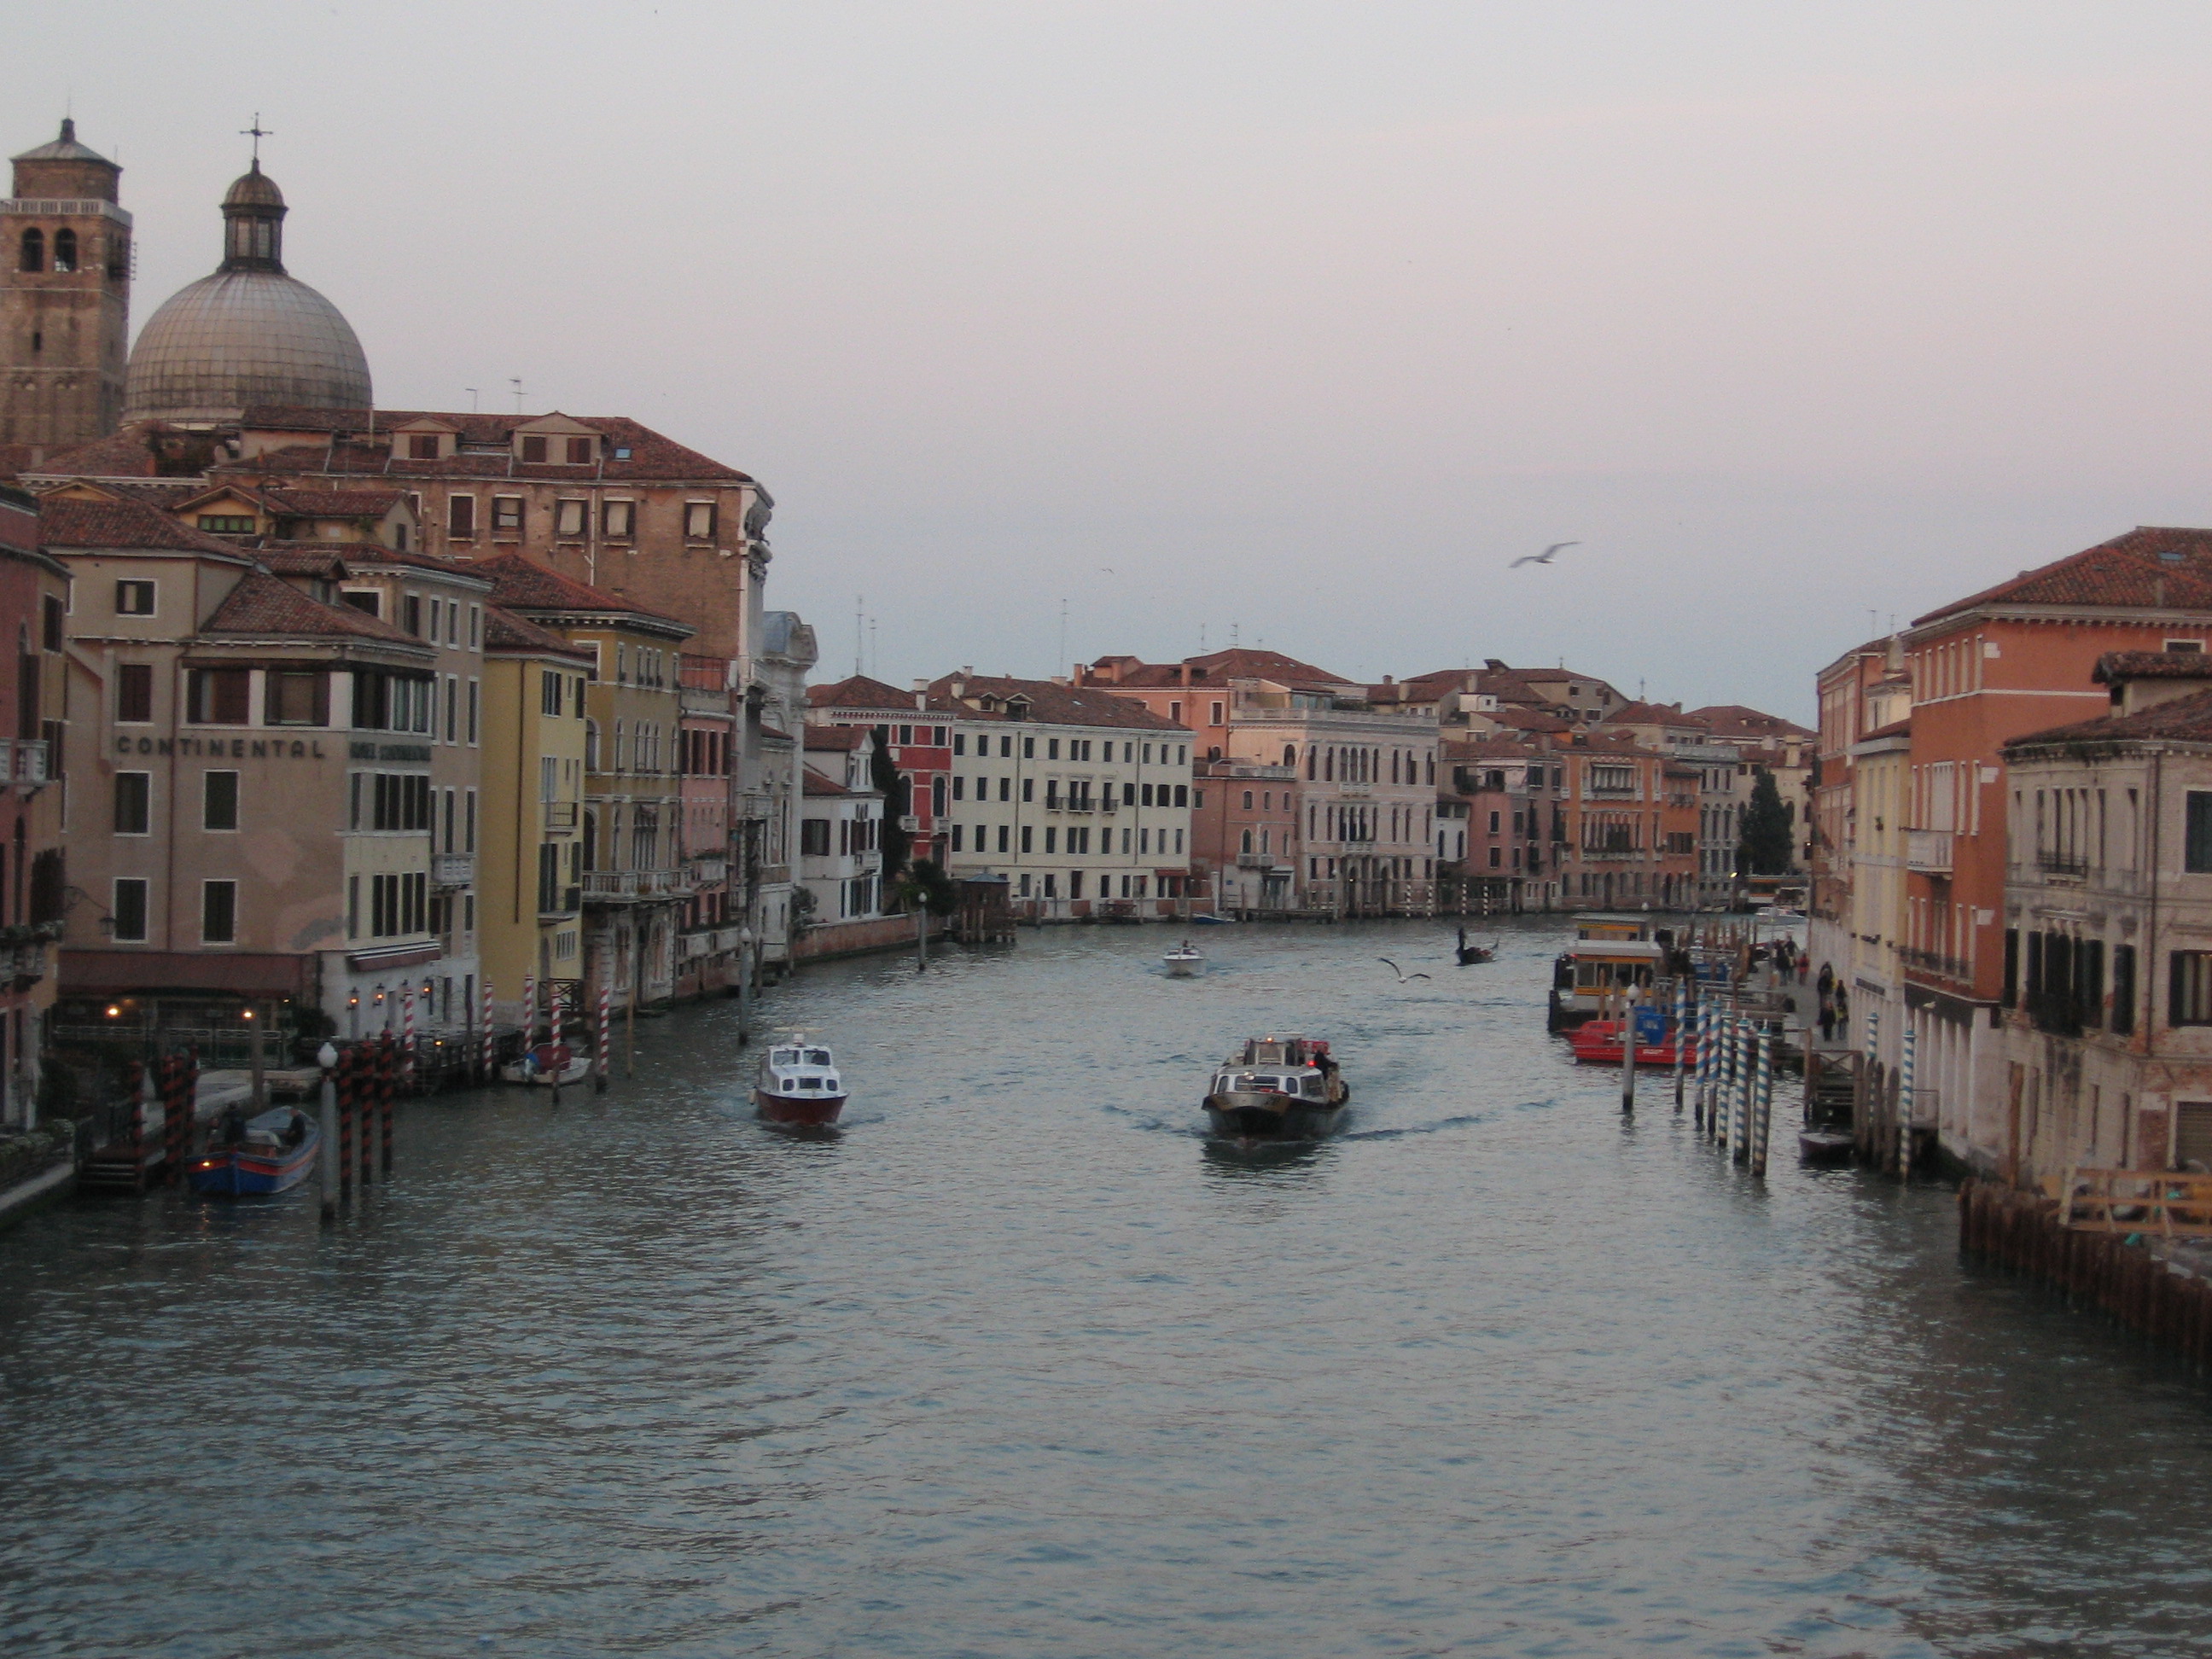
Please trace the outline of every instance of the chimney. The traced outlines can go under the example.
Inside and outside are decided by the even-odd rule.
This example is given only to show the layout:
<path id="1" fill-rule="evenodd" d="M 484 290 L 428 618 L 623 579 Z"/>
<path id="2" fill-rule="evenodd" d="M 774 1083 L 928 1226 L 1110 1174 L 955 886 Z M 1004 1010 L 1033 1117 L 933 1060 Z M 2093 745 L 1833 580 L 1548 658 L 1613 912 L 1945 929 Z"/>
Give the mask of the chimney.
<path id="1" fill-rule="evenodd" d="M 1187 689 L 1191 684 L 1191 668 L 1187 659 L 1179 665 L 1179 684 Z"/>
<path id="2" fill-rule="evenodd" d="M 969 671 L 963 670 L 962 675 L 952 677 L 949 687 L 950 694 L 954 700 L 957 701 L 964 698 L 966 689 L 965 673 Z"/>

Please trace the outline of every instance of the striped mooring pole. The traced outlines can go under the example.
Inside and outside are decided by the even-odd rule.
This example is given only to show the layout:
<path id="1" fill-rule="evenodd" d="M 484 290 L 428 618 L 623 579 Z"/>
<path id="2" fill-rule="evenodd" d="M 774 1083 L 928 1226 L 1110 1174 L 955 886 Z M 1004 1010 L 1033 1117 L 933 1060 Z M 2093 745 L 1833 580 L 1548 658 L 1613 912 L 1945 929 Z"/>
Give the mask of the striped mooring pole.
<path id="1" fill-rule="evenodd" d="M 1770 1029 L 1762 1028 L 1758 1037 L 1757 1059 L 1757 1094 L 1748 1152 L 1749 1170 L 1753 1176 L 1764 1178 L 1766 1170 L 1768 1142 L 1771 1128 L 1773 1079 L 1771 1064 L 1772 1036 Z"/>
<path id="2" fill-rule="evenodd" d="M 410 1074 L 415 1068 L 416 1054 L 416 992 L 411 981 L 403 992 L 403 1046 L 402 1052 L 404 1067 Z"/>
<path id="3" fill-rule="evenodd" d="M 1725 1146 L 1728 1129 L 1727 1119 L 1732 1105 L 1735 1063 L 1733 1009 L 1721 1011 L 1717 1034 L 1718 1073 L 1716 1079 L 1715 1099 L 1708 1126 L 1709 1136 L 1716 1145 Z"/>
<path id="4" fill-rule="evenodd" d="M 1702 999 L 1699 1006 L 1699 1030 L 1695 1110 L 1697 1126 L 1701 1133 L 1708 1131 L 1712 1108 L 1712 1086 L 1718 1063 L 1716 1039 L 1718 1006 L 1709 995 Z"/>
<path id="5" fill-rule="evenodd" d="M 1898 1093 L 1897 1159 L 1899 1181 L 1909 1180 L 1912 1161 L 1912 1144 L 1916 1070 L 1917 1031 L 1914 1021 L 1907 1015 L 1901 1033 L 1901 1056 Z"/>
<path id="6" fill-rule="evenodd" d="M 611 1072 L 611 987 L 604 977 L 598 997 L 595 1038 L 595 1090 L 603 1093 L 607 1087 Z"/>
<path id="7" fill-rule="evenodd" d="M 493 1026 L 493 991 L 491 984 L 488 979 L 483 982 L 481 993 L 482 1013 L 481 1061 L 481 1081 L 487 1083 L 494 1080 L 495 1050 Z"/>
<path id="8" fill-rule="evenodd" d="M 1674 1111 L 1678 1115 L 1683 1109 L 1686 1072 L 1685 1059 L 1686 1046 L 1689 1040 L 1687 988 L 1686 979 L 1678 974 L 1676 980 L 1674 1029 Z"/>
<path id="9" fill-rule="evenodd" d="M 521 1047 L 526 1064 L 534 1037 L 537 1012 L 537 981 L 534 973 L 526 974 L 521 1014 Z"/>

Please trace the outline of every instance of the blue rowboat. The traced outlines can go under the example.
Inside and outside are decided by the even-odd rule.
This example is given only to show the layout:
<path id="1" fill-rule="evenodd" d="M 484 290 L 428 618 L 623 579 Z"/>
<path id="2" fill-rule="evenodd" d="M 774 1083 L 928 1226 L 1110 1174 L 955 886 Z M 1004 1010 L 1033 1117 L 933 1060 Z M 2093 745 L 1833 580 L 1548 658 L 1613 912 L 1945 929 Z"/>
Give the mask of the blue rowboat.
<path id="1" fill-rule="evenodd" d="M 233 1146 L 212 1146 L 189 1161 L 186 1174 L 195 1193 L 228 1196 L 283 1193 L 300 1182 L 313 1167 L 319 1142 L 319 1128 L 312 1117 L 287 1106 L 267 1111 L 245 1122 L 241 1141 Z"/>

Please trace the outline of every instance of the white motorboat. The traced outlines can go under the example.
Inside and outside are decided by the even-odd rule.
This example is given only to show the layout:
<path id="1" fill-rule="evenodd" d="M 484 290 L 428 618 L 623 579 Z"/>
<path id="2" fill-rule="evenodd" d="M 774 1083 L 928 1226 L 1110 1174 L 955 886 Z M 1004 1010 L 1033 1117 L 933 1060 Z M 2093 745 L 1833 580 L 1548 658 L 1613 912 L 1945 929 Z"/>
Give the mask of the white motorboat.
<path id="1" fill-rule="evenodd" d="M 793 1127 L 821 1127 L 835 1124 L 848 1097 L 830 1046 L 799 1033 L 787 1034 L 771 1045 L 762 1062 L 755 1090 L 757 1112 L 764 1121 Z"/>
<path id="2" fill-rule="evenodd" d="M 1202 953 L 1188 942 L 1184 941 L 1164 955 L 1163 960 L 1168 977 L 1194 977 L 1203 971 L 1205 959 Z"/>

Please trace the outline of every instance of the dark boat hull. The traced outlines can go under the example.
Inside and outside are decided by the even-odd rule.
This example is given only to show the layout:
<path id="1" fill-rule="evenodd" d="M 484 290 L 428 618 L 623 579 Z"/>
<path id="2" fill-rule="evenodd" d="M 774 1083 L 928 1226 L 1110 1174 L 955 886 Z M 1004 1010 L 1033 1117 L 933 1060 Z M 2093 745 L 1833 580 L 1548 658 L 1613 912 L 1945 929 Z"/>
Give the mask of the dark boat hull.
<path id="1" fill-rule="evenodd" d="M 1856 1143 L 1850 1131 L 1837 1129 L 1807 1129 L 1798 1135 L 1801 1161 L 1809 1164 L 1828 1164 L 1846 1162 L 1853 1156 Z"/>
<path id="2" fill-rule="evenodd" d="M 1336 1103 L 1310 1102 L 1282 1096 L 1239 1092 L 1208 1095 L 1204 1103 L 1212 1138 L 1243 1145 L 1317 1140 L 1331 1133 L 1340 1121 L 1349 1097 L 1348 1087 Z"/>
<path id="3" fill-rule="evenodd" d="M 198 1194 L 231 1197 L 279 1194 L 299 1183 L 313 1167 L 319 1140 L 319 1130 L 313 1127 L 298 1146 L 277 1148 L 273 1153 L 232 1147 L 212 1152 L 190 1161 L 186 1172 L 191 1189 Z"/>
<path id="4" fill-rule="evenodd" d="M 758 1115 L 764 1121 L 796 1127 L 825 1127 L 836 1122 L 848 1097 L 844 1095 L 783 1096 L 757 1088 L 754 1094 Z"/>

